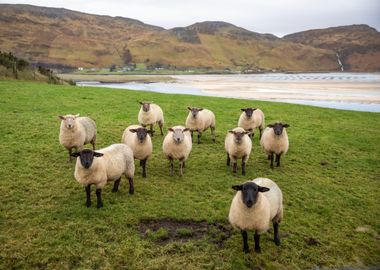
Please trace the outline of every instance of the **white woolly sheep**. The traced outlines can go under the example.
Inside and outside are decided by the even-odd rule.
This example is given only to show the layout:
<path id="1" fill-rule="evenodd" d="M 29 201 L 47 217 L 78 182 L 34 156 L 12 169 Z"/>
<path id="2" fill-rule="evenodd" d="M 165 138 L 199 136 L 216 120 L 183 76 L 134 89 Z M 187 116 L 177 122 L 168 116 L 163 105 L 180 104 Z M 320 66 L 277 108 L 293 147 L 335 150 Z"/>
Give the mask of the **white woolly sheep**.
<path id="1" fill-rule="evenodd" d="M 280 166 L 280 158 L 282 154 L 286 154 L 288 150 L 289 146 L 289 141 L 286 129 L 290 125 L 279 123 L 275 123 L 273 124 L 269 124 L 263 133 L 260 143 L 263 149 L 266 153 L 271 162 L 270 166 L 273 168 L 273 164 L 274 154 L 276 154 L 276 160 L 277 166 Z"/>
<path id="2" fill-rule="evenodd" d="M 282 192 L 275 182 L 267 178 L 257 178 L 243 184 L 231 186 L 233 189 L 238 191 L 235 195 L 232 201 L 229 213 L 229 221 L 234 228 L 240 230 L 243 238 L 243 251 L 248 254 L 249 250 L 247 239 L 247 231 L 255 231 L 254 238 L 256 252 L 261 252 L 260 243 L 260 234 L 269 230 L 271 220 L 274 228 L 274 241 L 277 246 L 280 245 L 279 224 L 283 217 L 283 199 Z"/>
<path id="3" fill-rule="evenodd" d="M 141 106 L 138 116 L 138 120 L 139 124 L 145 127 L 150 124 L 150 130 L 153 131 L 153 125 L 157 123 L 158 123 L 161 133 L 162 136 L 163 134 L 163 130 L 162 130 L 164 122 L 164 118 L 162 109 L 157 105 L 152 103 L 153 102 L 140 102 Z"/>
<path id="4" fill-rule="evenodd" d="M 240 116 L 238 123 L 238 126 L 243 128 L 247 131 L 250 131 L 253 138 L 256 127 L 257 128 L 259 128 L 260 134 L 259 140 L 260 139 L 261 139 L 263 128 L 264 130 L 265 124 L 265 118 L 264 114 L 260 109 L 256 108 L 244 108 L 240 110 L 243 111 Z"/>
<path id="5" fill-rule="evenodd" d="M 179 161 L 180 173 L 181 177 L 183 174 L 183 170 L 185 167 L 185 163 L 192 149 L 192 142 L 190 134 L 189 129 L 182 126 L 175 126 L 167 130 L 169 131 L 164 139 L 163 144 L 163 151 L 165 155 L 170 161 L 170 175 L 173 176 L 173 160 L 178 159 Z"/>
<path id="6" fill-rule="evenodd" d="M 211 129 L 211 133 L 213 142 L 215 142 L 215 124 L 216 126 L 215 116 L 213 112 L 207 109 L 199 108 L 194 108 L 188 107 L 189 113 L 187 117 L 185 126 L 190 130 L 191 134 L 191 138 L 193 141 L 193 132 L 196 131 L 198 132 L 198 144 L 202 143 L 201 142 L 200 137 L 201 139 L 202 132 L 203 132 L 209 128 Z"/>
<path id="7" fill-rule="evenodd" d="M 134 158 L 140 160 L 140 166 L 142 166 L 142 173 L 143 177 L 146 177 L 146 163 L 152 154 L 153 147 L 151 138 L 149 134 L 153 134 L 154 131 L 148 130 L 141 126 L 137 125 L 130 125 L 124 130 L 122 137 L 122 143 L 126 144 L 131 148 L 133 152 Z"/>
<path id="8" fill-rule="evenodd" d="M 252 142 L 248 135 L 251 132 L 245 131 L 242 127 L 237 127 L 232 130 L 228 131 L 225 140 L 225 149 L 227 153 L 227 166 L 230 166 L 230 162 L 232 159 L 233 167 L 233 173 L 236 173 L 237 169 L 237 159 L 242 158 L 242 175 L 245 175 L 245 166 L 251 152 L 252 146 Z"/>
<path id="9" fill-rule="evenodd" d="M 122 173 L 129 179 L 129 193 L 133 195 L 134 191 L 133 180 L 135 168 L 134 162 L 133 153 L 129 146 L 122 144 L 113 144 L 105 148 L 95 151 L 87 149 L 72 154 L 73 157 L 78 157 L 76 163 L 75 172 L 74 174 L 75 178 L 80 184 L 85 185 L 85 189 L 87 197 L 86 204 L 87 208 L 91 206 L 90 189 L 91 184 L 96 184 L 97 208 L 103 207 L 101 195 L 102 188 L 106 185 L 107 181 L 114 181 L 113 193 L 118 191 Z"/>
<path id="10" fill-rule="evenodd" d="M 95 150 L 96 138 L 96 124 L 91 118 L 87 117 L 79 117 L 79 114 L 75 115 L 68 114 L 63 116 L 58 116 L 61 121 L 59 137 L 59 142 L 68 150 L 69 154 L 69 161 L 73 160 L 72 159 L 71 155 L 73 147 L 78 151 L 82 150 L 85 144 L 91 143 L 93 147 L 93 150 Z"/>

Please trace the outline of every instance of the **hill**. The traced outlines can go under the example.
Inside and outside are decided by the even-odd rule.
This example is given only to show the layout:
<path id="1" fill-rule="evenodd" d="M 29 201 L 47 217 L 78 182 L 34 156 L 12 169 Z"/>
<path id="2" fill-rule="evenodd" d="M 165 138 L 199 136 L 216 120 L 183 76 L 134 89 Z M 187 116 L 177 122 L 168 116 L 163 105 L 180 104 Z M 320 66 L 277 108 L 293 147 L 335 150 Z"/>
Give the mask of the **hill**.
<path id="1" fill-rule="evenodd" d="M 281 103 L 184 95 L 174 95 L 116 89 L 64 86 L 12 81 L 0 81 L 0 113 L 2 123 L 0 127 L 1 198 L 0 209 L 0 269 L 269 269 L 373 269 L 377 269 L 380 263 L 379 242 L 380 220 L 379 188 L 380 134 L 378 113 L 352 112 Z M 188 113 L 187 106 L 204 106 L 214 112 L 217 120 L 216 143 L 212 142 L 209 131 L 204 133 L 202 145 L 194 144 L 183 177 L 178 176 L 178 162 L 174 177 L 169 177 L 169 164 L 162 152 L 163 136 L 153 136 L 153 154 L 147 165 L 147 178 L 141 177 L 141 168 L 136 160 L 135 195 L 128 195 L 128 181 L 122 176 L 119 193 L 112 193 L 112 182 L 103 189 L 104 208 L 99 210 L 94 206 L 95 192 L 92 186 L 92 208 L 86 208 L 84 188 L 73 179 L 74 163 L 67 163 L 67 151 L 58 143 L 59 123 L 57 116 L 66 113 L 79 113 L 93 118 L 98 126 L 97 147 L 101 148 L 119 142 L 126 126 L 136 122 L 139 109 L 138 100 L 152 100 L 161 106 L 165 114 L 165 129 L 184 122 Z M 261 237 L 262 253 L 243 254 L 241 233 L 230 229 L 227 219 L 230 203 L 235 192 L 231 186 L 258 177 L 267 177 L 276 181 L 284 193 L 284 219 L 280 226 L 281 246 L 275 246 L 270 232 Z M 236 124 L 242 107 L 257 106 L 265 112 L 267 125 L 278 119 L 291 125 L 288 130 L 290 148 L 280 167 L 272 171 L 255 135 L 246 176 L 236 175 L 225 164 L 224 135 Z M 252 249 L 254 239 L 251 233 L 248 241 Z"/>
<path id="2" fill-rule="evenodd" d="M 294 42 L 312 46 L 314 47 L 332 50 L 338 54 L 345 70 L 356 71 L 380 71 L 380 34 L 377 30 L 366 25 L 352 25 L 350 26 L 333 27 L 324 29 L 319 29 L 300 32 L 284 36 L 284 39 Z"/>
<path id="3" fill-rule="evenodd" d="M 334 51 L 314 47 L 281 39 L 269 34 L 260 34 L 223 22 L 206 22 L 198 23 L 182 28 L 175 28 L 167 30 L 160 27 L 145 24 L 139 21 L 127 18 L 93 15 L 64 9 L 40 7 L 27 5 L 18 5 L 0 4 L 0 42 L 2 51 L 11 51 L 33 63 L 41 63 L 54 67 L 108 67 L 115 64 L 120 66 L 132 63 L 139 63 L 149 66 L 161 66 L 183 68 L 195 67 L 199 68 L 220 69 L 230 68 L 244 70 L 263 71 L 267 70 L 290 71 L 331 71 L 340 69 Z"/>

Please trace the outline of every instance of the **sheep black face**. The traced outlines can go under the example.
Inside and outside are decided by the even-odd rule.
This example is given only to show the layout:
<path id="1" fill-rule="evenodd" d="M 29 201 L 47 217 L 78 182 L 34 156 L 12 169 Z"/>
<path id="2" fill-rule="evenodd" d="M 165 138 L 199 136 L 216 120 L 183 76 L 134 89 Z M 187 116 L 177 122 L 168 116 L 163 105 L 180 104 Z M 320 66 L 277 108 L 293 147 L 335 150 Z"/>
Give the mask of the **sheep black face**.
<path id="1" fill-rule="evenodd" d="M 241 191 L 242 195 L 242 200 L 245 205 L 249 208 L 256 204 L 259 192 L 266 192 L 270 190 L 270 189 L 266 187 L 262 187 L 253 182 L 246 182 L 246 183 L 239 185 L 235 185 L 231 187 L 235 190 L 240 191 Z"/>
<path id="2" fill-rule="evenodd" d="M 79 114 L 75 115 L 63 116 L 58 116 L 63 122 L 64 120 L 64 124 L 67 129 L 73 129 L 75 125 L 75 120 L 78 116 L 79 118 Z"/>
<path id="3" fill-rule="evenodd" d="M 144 112 L 148 112 L 150 109 L 150 104 L 152 103 L 146 102 L 140 102 L 140 103 L 142 106 Z"/>
<path id="4" fill-rule="evenodd" d="M 188 131 L 189 130 L 188 128 L 182 129 L 175 129 L 169 128 L 168 130 L 174 133 L 171 135 L 173 136 L 173 140 L 177 143 L 179 144 L 180 143 L 184 140 L 184 132 Z"/>
<path id="5" fill-rule="evenodd" d="M 104 154 L 96 152 L 90 149 L 85 149 L 79 152 L 73 153 L 72 152 L 71 156 L 76 157 L 80 157 L 80 160 L 82 165 L 85 169 L 89 169 L 91 166 L 93 162 L 94 157 L 100 157 L 104 155 Z"/>
<path id="6" fill-rule="evenodd" d="M 245 108 L 247 109 L 242 108 L 241 111 L 244 111 L 246 115 L 248 118 L 252 117 L 253 113 L 256 109 L 257 108 Z"/>
<path id="7" fill-rule="evenodd" d="M 233 131 L 231 130 L 228 132 L 234 135 L 234 140 L 236 144 L 238 144 L 242 143 L 242 142 L 244 135 L 251 133 L 249 131 L 241 132 Z"/>
<path id="8" fill-rule="evenodd" d="M 283 131 L 283 128 L 286 128 L 290 126 L 287 124 L 283 124 L 280 122 L 278 123 L 270 124 L 267 126 L 274 129 L 274 133 L 277 135 L 281 135 Z"/>
<path id="9" fill-rule="evenodd" d="M 130 129 L 129 131 L 133 133 L 136 133 L 138 139 L 140 143 L 143 143 L 144 142 L 146 137 L 147 137 L 147 134 L 151 134 L 150 135 L 154 134 L 154 131 L 148 130 L 144 128 L 139 128 L 135 129 Z"/>
<path id="10" fill-rule="evenodd" d="M 197 114 L 204 109 L 202 108 L 194 108 L 188 107 L 188 110 L 192 112 L 191 113 L 194 119 L 195 117 L 196 119 Z"/>

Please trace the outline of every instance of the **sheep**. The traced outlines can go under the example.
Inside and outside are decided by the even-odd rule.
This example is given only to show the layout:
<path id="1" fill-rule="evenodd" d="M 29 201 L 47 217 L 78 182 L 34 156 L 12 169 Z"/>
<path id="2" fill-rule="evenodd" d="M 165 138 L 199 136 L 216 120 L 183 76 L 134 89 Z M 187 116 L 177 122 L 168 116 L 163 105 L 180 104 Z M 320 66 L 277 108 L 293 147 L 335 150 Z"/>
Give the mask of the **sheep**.
<path id="1" fill-rule="evenodd" d="M 173 160 L 178 159 L 179 161 L 180 173 L 181 177 L 183 174 L 183 170 L 185 167 L 185 163 L 192 149 L 192 142 L 190 134 L 189 129 L 182 126 L 175 126 L 167 130 L 169 131 L 164 139 L 163 144 L 163 151 L 165 155 L 170 161 L 170 175 L 173 176 Z"/>
<path id="2" fill-rule="evenodd" d="M 149 134 L 153 134 L 155 131 L 148 130 L 141 126 L 137 125 L 129 125 L 124 131 L 122 137 L 122 143 L 126 144 L 131 148 L 133 152 L 134 158 L 140 160 L 140 166 L 142 166 L 142 176 L 146 178 L 146 163 L 152 154 L 153 147 L 151 138 Z"/>
<path id="3" fill-rule="evenodd" d="M 282 124 L 281 122 L 276 122 L 276 123 L 268 125 L 264 131 L 260 143 L 263 149 L 268 155 L 268 160 L 271 160 L 270 166 L 273 170 L 273 164 L 274 154 L 276 154 L 276 159 L 277 167 L 280 166 L 280 158 L 282 154 L 286 154 L 288 150 L 289 146 L 289 141 L 286 129 L 290 125 L 286 124 Z"/>
<path id="4" fill-rule="evenodd" d="M 231 159 L 233 163 L 233 173 L 236 173 L 237 169 L 237 159 L 242 157 L 242 175 L 245 175 L 245 169 L 246 163 L 249 157 L 252 147 L 252 142 L 248 135 L 251 132 L 245 131 L 242 127 L 237 127 L 232 130 L 228 131 L 225 140 L 225 149 L 227 153 L 227 166 L 230 166 Z"/>
<path id="5" fill-rule="evenodd" d="M 123 173 L 129 180 L 129 193 L 133 195 L 134 191 L 133 178 L 135 169 L 133 153 L 130 147 L 124 144 L 113 144 L 105 148 L 95 151 L 88 149 L 84 149 L 80 152 L 76 152 L 71 154 L 74 157 L 78 157 L 76 163 L 74 175 L 75 178 L 80 184 L 85 185 L 85 189 L 87 197 L 86 204 L 87 208 L 91 206 L 90 192 L 91 184 L 96 184 L 97 208 L 102 208 L 103 204 L 101 196 L 102 189 L 106 185 L 107 181 L 115 181 L 112 192 L 117 192 L 120 184 L 121 176 Z"/>
<path id="6" fill-rule="evenodd" d="M 138 121 L 141 126 L 145 127 L 150 124 L 150 130 L 153 131 L 153 125 L 157 123 L 158 123 L 161 133 L 162 137 L 163 135 L 163 130 L 164 118 L 162 109 L 157 105 L 152 103 L 153 102 L 140 102 L 141 106 L 138 116 Z M 151 135 L 153 136 L 153 132 Z"/>
<path id="7" fill-rule="evenodd" d="M 194 108 L 188 107 L 189 113 L 187 117 L 185 126 L 190 130 L 191 134 L 191 138 L 193 141 L 193 132 L 196 131 L 198 132 L 198 144 L 202 143 L 200 137 L 201 139 L 202 132 L 210 128 L 213 142 L 215 142 L 215 126 L 216 122 L 215 120 L 215 116 L 213 112 L 207 109 L 199 108 Z"/>
<path id="8" fill-rule="evenodd" d="M 260 139 L 261 139 L 263 128 L 264 130 L 265 124 L 265 118 L 264 114 L 260 109 L 256 108 L 242 108 L 241 111 L 243 111 L 240 116 L 238 123 L 238 126 L 243 128 L 247 131 L 251 132 L 252 137 L 254 136 L 254 132 L 256 128 L 259 128 L 260 134 L 259 140 Z"/>
<path id="9" fill-rule="evenodd" d="M 79 114 L 75 115 L 68 114 L 63 116 L 58 116 L 61 121 L 59 137 L 60 144 L 68 150 L 69 154 L 69 162 L 73 161 L 71 155 L 73 147 L 78 151 L 82 150 L 85 144 L 91 143 L 93 147 L 93 150 L 95 150 L 96 138 L 96 124 L 91 118 L 87 117 L 79 117 Z"/>
<path id="10" fill-rule="evenodd" d="M 240 230 L 243 240 L 243 251 L 248 254 L 249 250 L 247 239 L 247 231 L 250 230 L 255 231 L 254 238 L 256 252 L 261 252 L 260 243 L 260 234 L 267 231 L 270 225 L 270 221 L 272 221 L 274 230 L 274 241 L 277 246 L 280 246 L 279 225 L 283 218 L 283 197 L 282 192 L 275 182 L 267 178 L 257 178 L 243 184 L 231 186 L 233 189 L 237 191 L 232 201 L 229 213 L 229 221 L 234 228 Z"/>

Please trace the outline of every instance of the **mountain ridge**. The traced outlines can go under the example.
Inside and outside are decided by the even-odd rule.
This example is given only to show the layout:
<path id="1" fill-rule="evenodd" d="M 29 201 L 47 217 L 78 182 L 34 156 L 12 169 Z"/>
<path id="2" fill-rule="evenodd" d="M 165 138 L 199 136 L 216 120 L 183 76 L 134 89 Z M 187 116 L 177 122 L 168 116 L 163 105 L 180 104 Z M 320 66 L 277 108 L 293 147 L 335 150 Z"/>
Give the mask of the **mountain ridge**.
<path id="1" fill-rule="evenodd" d="M 341 69 L 337 61 L 335 47 L 306 40 L 304 36 L 311 39 L 310 34 L 294 33 L 281 38 L 265 33 L 257 33 L 224 21 L 208 21 L 195 23 L 185 27 L 176 27 L 169 29 L 147 24 L 138 20 L 118 16 L 96 15 L 60 8 L 54 8 L 26 5 L 0 4 L 0 50 L 9 51 L 32 62 L 49 66 L 92 67 L 108 67 L 112 65 L 124 66 L 133 63 L 141 63 L 147 66 L 162 66 L 172 68 L 185 68 L 228 69 L 263 71 L 336 71 Z M 377 46 L 379 39 L 374 28 L 369 45 L 364 42 L 357 44 L 355 51 L 349 45 L 341 56 L 348 70 L 359 71 L 380 70 L 379 66 L 371 63 L 378 60 L 377 55 L 380 50 Z M 353 42 L 351 38 L 346 38 L 345 42 Z M 370 59 L 367 55 L 375 55 L 374 59 Z M 364 66 L 365 60 L 371 64 Z M 367 33 L 361 30 L 362 34 Z M 318 36 L 315 32 L 310 32 Z"/>

